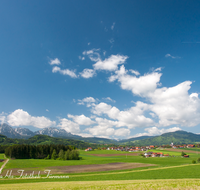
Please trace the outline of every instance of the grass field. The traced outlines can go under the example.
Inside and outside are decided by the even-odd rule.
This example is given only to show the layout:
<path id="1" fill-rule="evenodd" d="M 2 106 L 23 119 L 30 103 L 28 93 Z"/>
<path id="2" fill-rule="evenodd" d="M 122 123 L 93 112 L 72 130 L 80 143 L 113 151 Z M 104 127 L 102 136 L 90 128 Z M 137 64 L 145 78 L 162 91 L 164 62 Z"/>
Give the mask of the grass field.
<path id="1" fill-rule="evenodd" d="M 183 190 L 188 189 L 193 190 L 200 189 L 200 180 L 198 179 L 187 179 L 185 180 L 154 180 L 131 180 L 115 181 L 117 180 L 109 181 L 95 181 L 79 182 L 73 183 L 75 182 L 56 182 L 30 183 L 27 187 L 27 184 L 12 184 L 12 186 L 11 186 L 7 184 L 0 185 L 1 190 L 14 190 L 18 189 L 23 190 L 34 190 L 36 189 L 41 190 L 45 189 L 52 190 L 52 189 L 57 190 L 69 190 L 67 189 L 75 190 L 79 189 L 84 190 L 88 189 L 89 190 L 93 189 L 102 190 L 102 189 L 107 190 L 119 190 L 119 189 L 123 190 L 136 189 L 140 190 L 149 189 L 165 189 L 165 190 L 174 188 L 177 190 Z"/>
<path id="2" fill-rule="evenodd" d="M 80 151 L 81 160 L 69 160 L 65 161 L 59 160 L 50 160 L 26 159 L 10 160 L 5 167 L 4 172 L 9 171 L 15 168 L 32 171 L 40 171 L 48 169 L 52 167 L 63 167 L 70 166 L 83 167 L 80 165 L 91 165 L 106 164 L 112 163 L 114 165 L 118 163 L 141 163 L 142 166 L 137 168 L 127 169 L 122 168 L 117 170 L 95 172 L 90 172 L 86 171 L 82 173 L 68 173 L 57 175 L 51 174 L 54 176 L 66 175 L 70 178 L 44 178 L 28 179 L 26 178 L 22 179 L 17 177 L 13 178 L 4 178 L 0 179 L 0 184 L 11 184 L 20 183 L 20 189 L 26 188 L 23 183 L 34 183 L 36 187 L 38 182 L 48 182 L 46 185 L 48 186 L 50 182 L 61 182 L 59 188 L 64 190 L 65 182 L 69 185 L 70 189 L 80 189 L 78 185 L 79 183 L 83 183 L 81 189 L 93 189 L 92 184 L 100 184 L 96 189 L 136 189 L 140 188 L 143 189 L 147 188 L 156 189 L 166 187 L 170 190 L 172 187 L 182 189 L 182 187 L 191 187 L 196 190 L 199 185 L 199 180 L 194 179 L 200 179 L 200 163 L 192 164 L 192 160 L 197 160 L 200 156 L 195 153 L 187 153 L 191 156 L 188 158 L 182 158 L 181 153 L 167 150 L 153 150 L 153 152 L 160 152 L 171 155 L 171 157 L 144 158 L 140 156 L 133 156 L 128 152 L 101 150 L 87 152 Z M 145 181 L 142 187 L 138 186 L 139 182 L 134 180 L 155 180 L 153 181 Z M 7 186 L 0 185 L 0 189 L 8 189 L 9 185 Z M 185 180 L 176 182 L 168 179 L 183 179 Z M 145 164 L 154 164 L 154 166 L 145 166 Z M 53 189 L 54 185 L 50 185 L 48 189 Z M 166 182 L 159 181 L 164 178 Z M 125 184 L 124 180 L 130 180 Z M 187 184 L 184 183 L 186 178 L 187 180 Z M 97 156 L 101 154 L 106 156 Z M 95 181 L 90 183 L 86 181 Z M 76 184 L 72 182 L 76 180 Z M 117 153 L 117 156 L 112 156 Z M 46 177 L 43 174 L 42 177 Z"/>
<path id="3" fill-rule="evenodd" d="M 5 159 L 4 154 L 0 154 L 0 159 Z M 0 162 L 0 168 L 3 164 L 3 162 Z"/>

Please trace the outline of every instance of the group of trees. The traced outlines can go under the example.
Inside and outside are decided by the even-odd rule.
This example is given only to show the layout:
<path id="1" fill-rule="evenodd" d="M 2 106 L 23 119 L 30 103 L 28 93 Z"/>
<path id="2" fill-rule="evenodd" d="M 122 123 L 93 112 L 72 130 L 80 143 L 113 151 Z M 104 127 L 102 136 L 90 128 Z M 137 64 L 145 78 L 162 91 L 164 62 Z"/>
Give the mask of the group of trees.
<path id="1" fill-rule="evenodd" d="M 59 152 L 59 154 L 57 154 L 55 150 L 53 152 L 51 156 L 51 158 L 49 154 L 45 159 L 52 159 L 56 160 L 54 159 L 63 160 L 78 160 L 80 159 L 79 154 L 80 153 L 76 150 L 71 150 L 63 151 L 63 150 L 62 148 Z"/>
<path id="2" fill-rule="evenodd" d="M 30 158 L 37 159 L 45 159 L 43 158 L 51 159 L 55 159 L 59 158 L 61 159 L 66 158 L 66 160 L 69 159 L 78 159 L 79 157 L 78 151 L 74 150 L 77 149 L 73 146 L 67 145 L 68 146 L 62 145 L 56 145 L 50 144 L 52 145 L 36 145 L 38 146 L 32 145 L 14 145 L 10 146 L 5 149 L 5 154 L 7 157 L 19 159 L 32 159 Z M 64 157 L 63 155 L 64 153 Z M 65 155 L 66 153 L 66 157 Z"/>

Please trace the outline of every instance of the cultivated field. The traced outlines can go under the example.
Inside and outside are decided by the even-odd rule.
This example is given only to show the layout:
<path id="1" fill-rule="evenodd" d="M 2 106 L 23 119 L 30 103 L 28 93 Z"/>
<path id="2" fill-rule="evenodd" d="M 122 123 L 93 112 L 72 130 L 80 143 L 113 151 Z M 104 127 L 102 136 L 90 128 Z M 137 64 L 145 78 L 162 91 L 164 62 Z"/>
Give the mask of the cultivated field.
<path id="1" fill-rule="evenodd" d="M 28 187 L 40 189 L 95 189 L 120 189 L 170 189 L 174 188 L 179 189 L 189 189 L 198 189 L 200 185 L 200 163 L 192 164 L 193 160 L 197 161 L 200 156 L 196 151 L 189 153 L 190 158 L 182 158 L 179 149 L 167 149 L 163 150 L 150 150 L 154 152 L 161 152 L 164 154 L 169 154 L 171 157 L 164 157 L 146 158 L 139 156 L 140 152 L 134 153 L 115 151 L 102 150 L 90 151 L 91 152 L 80 151 L 81 160 L 50 160 L 28 159 L 18 159 L 10 160 L 6 165 L 3 172 L 1 181 L 0 189 L 9 189 L 10 184 L 12 184 L 12 190 L 15 187 L 21 189 L 27 189 L 27 186 L 23 183 L 31 183 Z M 35 176 L 39 174 L 39 178 L 36 177 L 29 179 L 28 177 L 31 173 Z M 11 177 L 4 177 L 8 171 L 12 172 Z M 16 172 L 19 170 L 24 170 L 23 175 L 19 178 L 20 173 Z M 50 175 L 48 178 L 46 173 L 43 171 L 48 170 L 50 171 Z M 39 186 L 38 182 L 42 182 Z"/>
<path id="2" fill-rule="evenodd" d="M 134 189 L 138 190 L 151 189 L 172 190 L 170 189 L 183 190 L 199 190 L 200 188 L 200 180 L 198 179 L 186 179 L 184 180 L 132 180 L 114 181 L 116 180 L 109 181 L 99 181 L 75 182 L 77 183 L 71 182 L 55 182 L 29 183 L 28 185 L 19 183 L 20 184 L 12 184 L 12 187 L 10 184 L 6 184 L 0 185 L 1 189 L 2 190 L 18 190 L 16 189 L 25 190 L 36 190 L 34 189 L 41 190 L 47 189 L 50 190 L 69 190 L 67 189 L 74 190 L 90 190 L 94 189 L 99 190 L 127 190 Z"/>

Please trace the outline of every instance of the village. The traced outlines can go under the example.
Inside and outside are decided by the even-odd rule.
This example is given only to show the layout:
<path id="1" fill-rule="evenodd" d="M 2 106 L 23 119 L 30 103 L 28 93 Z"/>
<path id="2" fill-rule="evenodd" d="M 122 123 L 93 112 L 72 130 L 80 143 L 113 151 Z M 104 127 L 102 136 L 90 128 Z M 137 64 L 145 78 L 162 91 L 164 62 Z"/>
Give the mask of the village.
<path id="1" fill-rule="evenodd" d="M 177 145 L 173 145 L 173 143 L 171 143 L 171 145 L 154 146 L 154 145 L 138 147 L 127 147 L 129 146 L 123 147 L 122 146 L 116 147 L 106 147 L 98 148 L 98 150 L 108 150 L 123 151 L 132 152 L 136 152 L 141 151 L 146 153 L 142 154 L 143 156 L 147 158 L 148 157 L 167 157 L 171 156 L 168 154 L 164 154 L 161 152 L 153 152 L 148 150 L 159 149 L 170 148 L 177 149 L 192 148 L 198 145 L 193 144 Z M 84 150 L 87 151 L 91 151 L 94 150 L 90 147 Z M 183 157 L 189 157 L 189 155 L 183 155 Z"/>

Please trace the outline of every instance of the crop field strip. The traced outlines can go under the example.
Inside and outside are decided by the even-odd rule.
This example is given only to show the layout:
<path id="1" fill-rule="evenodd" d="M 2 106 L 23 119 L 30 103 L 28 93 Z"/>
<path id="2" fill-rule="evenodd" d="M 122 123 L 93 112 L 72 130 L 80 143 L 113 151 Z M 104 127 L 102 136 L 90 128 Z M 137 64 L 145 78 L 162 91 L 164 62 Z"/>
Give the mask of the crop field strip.
<path id="1" fill-rule="evenodd" d="M 75 182 L 49 182 L 33 183 L 25 184 L 21 183 L 17 184 L 12 184 L 12 186 L 9 185 L 11 184 L 0 184 L 0 186 L 1 190 L 14 190 L 18 189 L 23 190 L 34 190 L 36 189 L 41 190 L 45 189 L 52 190 L 62 189 L 63 190 L 68 189 L 75 190 L 80 189 L 84 190 L 89 189 L 96 189 L 98 190 L 103 189 L 107 190 L 126 189 L 124 190 L 135 189 L 139 190 L 148 189 L 163 189 L 167 190 L 173 188 L 177 190 L 184 190 L 188 189 L 193 190 L 200 189 L 200 180 L 198 179 L 184 179 L 184 181 L 181 179 L 175 179 L 177 180 L 171 179 L 164 179 L 160 180 L 129 180 L 115 181 L 117 180 L 109 181 L 84 181 L 73 183 Z"/>

